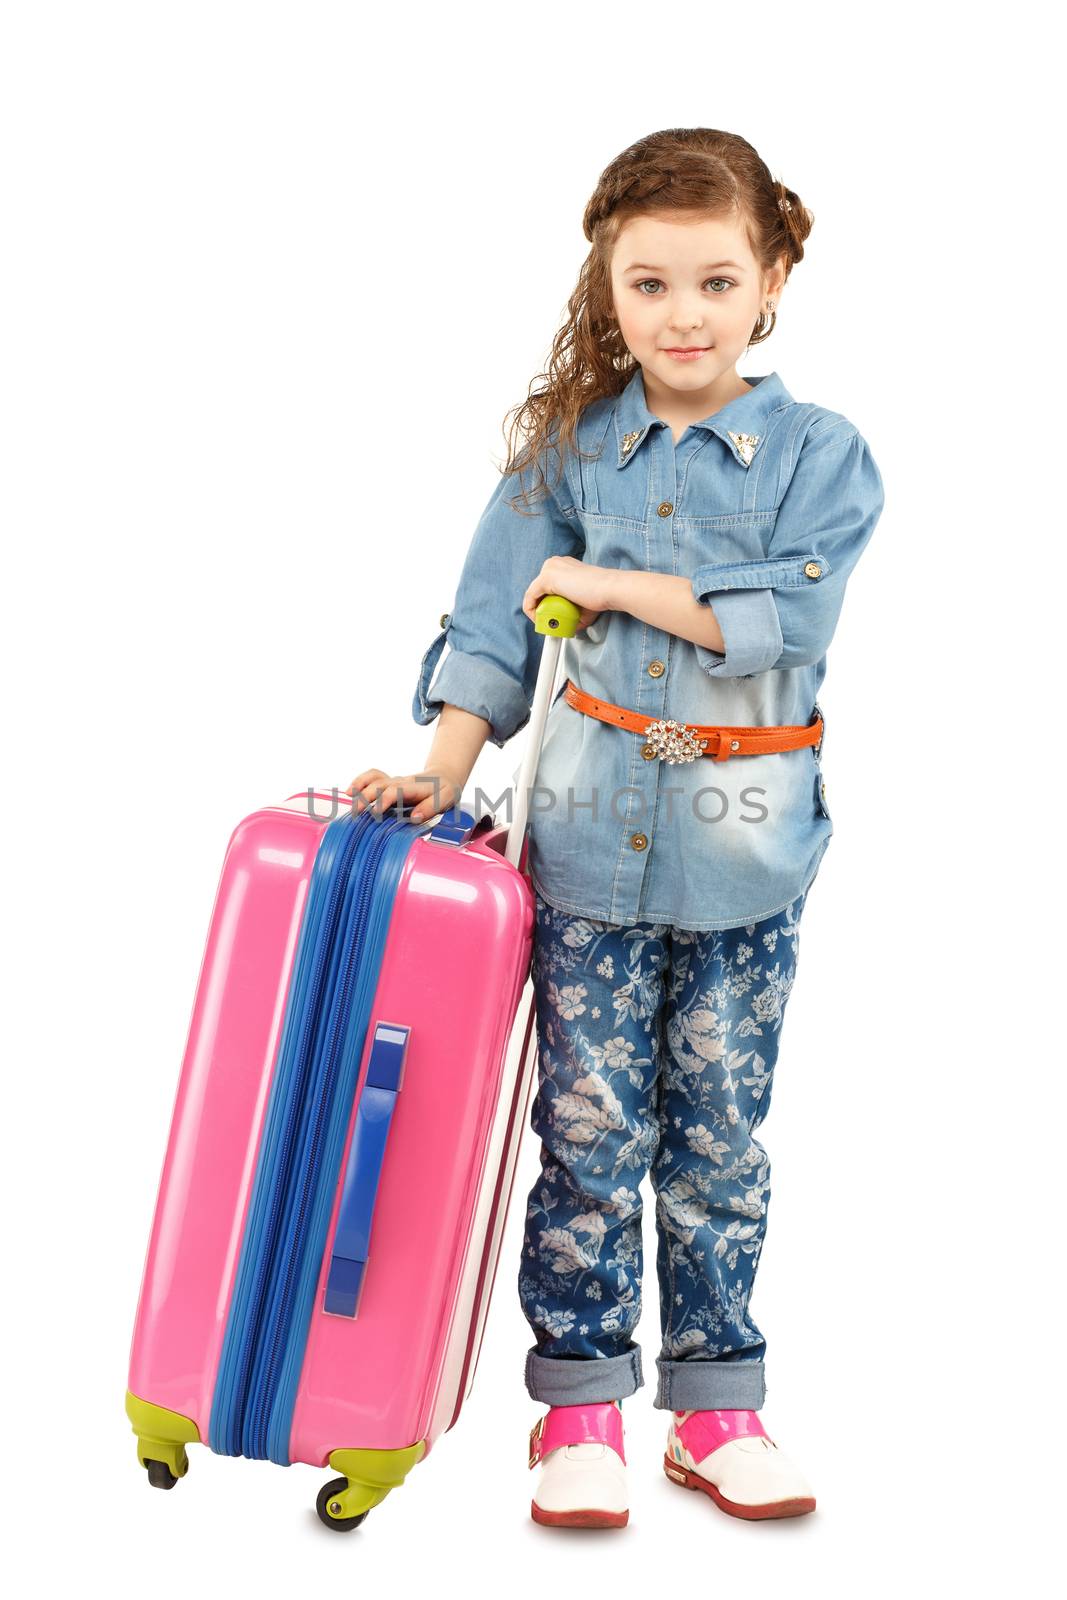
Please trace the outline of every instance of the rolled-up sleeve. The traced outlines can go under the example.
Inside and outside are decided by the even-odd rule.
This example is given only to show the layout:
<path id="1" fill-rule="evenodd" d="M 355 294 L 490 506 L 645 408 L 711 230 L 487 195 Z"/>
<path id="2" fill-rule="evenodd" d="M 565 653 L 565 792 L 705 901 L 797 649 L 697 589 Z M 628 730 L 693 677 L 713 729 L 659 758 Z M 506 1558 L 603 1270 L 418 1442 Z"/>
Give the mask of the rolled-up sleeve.
<path id="1" fill-rule="evenodd" d="M 775 668 L 783 669 L 817 663 L 827 651 L 838 621 L 847 580 L 873 532 L 884 505 L 882 480 L 865 439 L 845 422 L 805 444 L 780 505 L 766 559 L 701 565 L 691 578 L 695 599 L 711 606 L 723 636 L 724 652 L 697 645 L 701 666 L 712 676 L 745 677 Z"/>
<path id="2" fill-rule="evenodd" d="M 478 715 L 490 724 L 489 740 L 500 748 L 529 721 L 544 641 L 522 609 L 523 594 L 551 555 L 583 556 L 585 540 L 579 523 L 564 516 L 554 492 L 530 501 L 529 510 L 519 511 L 509 502 L 535 480 L 531 467 L 503 477 L 490 497 L 475 530 L 459 579 L 453 610 L 442 617 L 442 628 L 424 654 L 411 710 L 416 722 L 425 726 L 434 720 L 447 703 Z"/>

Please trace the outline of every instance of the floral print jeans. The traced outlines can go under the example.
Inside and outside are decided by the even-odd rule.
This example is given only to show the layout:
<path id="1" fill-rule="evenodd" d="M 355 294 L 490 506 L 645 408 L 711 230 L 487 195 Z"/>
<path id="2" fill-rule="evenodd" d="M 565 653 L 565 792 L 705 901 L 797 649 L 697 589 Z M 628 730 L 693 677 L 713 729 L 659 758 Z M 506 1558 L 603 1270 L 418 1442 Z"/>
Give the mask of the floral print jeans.
<path id="1" fill-rule="evenodd" d="M 784 1009 L 793 984 L 804 892 L 784 910 L 757 923 L 723 931 L 696 931 L 648 921 L 625 927 L 563 912 L 537 896 L 532 975 L 536 998 L 539 1062 L 531 1124 L 542 1140 L 540 1176 L 529 1196 L 518 1285 L 522 1307 L 537 1342 L 527 1353 L 525 1379 L 530 1396 L 551 1406 L 621 1399 L 642 1386 L 641 1350 L 632 1338 L 640 1315 L 642 1274 L 641 1180 L 648 1171 L 655 1193 L 662 1344 L 655 1406 L 664 1409 L 760 1408 L 765 1397 L 764 1340 L 747 1309 L 763 1240 L 769 1192 L 769 1162 L 754 1132 L 767 1113 Z"/>

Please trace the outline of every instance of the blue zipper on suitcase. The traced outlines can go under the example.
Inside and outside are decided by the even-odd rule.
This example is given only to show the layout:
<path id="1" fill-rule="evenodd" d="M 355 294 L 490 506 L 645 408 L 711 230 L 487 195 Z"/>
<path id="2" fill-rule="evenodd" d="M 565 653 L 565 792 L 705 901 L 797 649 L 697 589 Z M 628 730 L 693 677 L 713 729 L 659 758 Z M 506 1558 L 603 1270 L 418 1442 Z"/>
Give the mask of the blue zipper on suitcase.
<path id="1" fill-rule="evenodd" d="M 320 1077 L 308 1118 L 309 1136 L 306 1161 L 302 1162 L 281 1233 L 293 1241 L 280 1265 L 266 1335 L 262 1342 L 246 1422 L 246 1451 L 288 1465 L 288 1443 L 300 1369 L 303 1362 L 314 1301 L 366 1033 L 399 876 L 413 836 L 410 824 L 378 823 L 368 842 L 365 861 L 356 861 L 350 881 L 348 913 L 339 943 L 342 952 L 335 1003 L 324 1035 Z M 379 910 L 379 938 L 369 938 L 368 915 L 372 906 Z M 292 1370 L 295 1382 L 283 1388 L 282 1377 Z"/>
<path id="2" fill-rule="evenodd" d="M 219 1453 L 241 1455 L 241 1433 L 256 1338 L 277 1242 L 277 1218 L 295 1142 L 308 1072 L 315 1055 L 322 1005 L 336 951 L 336 934 L 351 856 L 366 823 L 360 817 L 357 830 L 345 827 L 342 818 L 326 828 L 313 866 L 268 1108 L 217 1376 L 209 1429 L 210 1446 Z"/>
<path id="3" fill-rule="evenodd" d="M 219 1366 L 209 1428 L 212 1450 L 288 1464 L 288 1440 L 321 1263 L 367 1027 L 398 882 L 408 850 L 423 830 L 403 820 L 373 818 L 367 812 L 339 817 L 326 828 L 312 872 L 258 1162 Z"/>
<path id="4" fill-rule="evenodd" d="M 363 947 L 366 897 L 389 834 L 389 823 L 376 826 L 365 843 L 367 860 L 361 863 L 357 845 L 345 887 L 328 995 L 310 1082 L 303 1103 L 299 1147 L 280 1206 L 279 1243 L 252 1365 L 242 1431 L 243 1455 L 258 1459 L 273 1458 L 266 1436 L 275 1394 L 279 1350 L 290 1334 L 294 1306 L 291 1287 L 308 1239 L 308 1204 L 323 1167 L 323 1126 L 329 1114 L 337 1079 L 337 1057 L 347 1034 L 355 965 L 369 954 Z"/>

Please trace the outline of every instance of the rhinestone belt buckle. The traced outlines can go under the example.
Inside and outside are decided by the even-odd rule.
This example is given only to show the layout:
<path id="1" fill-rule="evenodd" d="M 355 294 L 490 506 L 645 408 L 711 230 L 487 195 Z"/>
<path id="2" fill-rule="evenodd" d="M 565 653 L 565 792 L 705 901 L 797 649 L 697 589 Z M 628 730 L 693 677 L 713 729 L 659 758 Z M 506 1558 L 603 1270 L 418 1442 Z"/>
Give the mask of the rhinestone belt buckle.
<path id="1" fill-rule="evenodd" d="M 687 725 L 678 723 L 675 719 L 659 719 L 650 723 L 645 730 L 645 737 L 655 748 L 660 759 L 672 764 L 691 761 L 700 757 L 708 742 L 706 738 L 698 739 L 694 731 Z"/>

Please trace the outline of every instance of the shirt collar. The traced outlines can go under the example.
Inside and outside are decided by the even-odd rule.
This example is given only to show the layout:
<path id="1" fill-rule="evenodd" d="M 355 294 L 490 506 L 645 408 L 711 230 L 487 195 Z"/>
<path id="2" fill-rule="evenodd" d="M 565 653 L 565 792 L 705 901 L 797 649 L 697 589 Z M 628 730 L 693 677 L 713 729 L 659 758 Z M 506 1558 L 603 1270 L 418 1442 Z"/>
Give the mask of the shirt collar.
<path id="1" fill-rule="evenodd" d="M 777 372 L 744 379 L 752 386 L 749 392 L 736 397 L 709 417 L 690 425 L 714 433 L 724 441 L 737 461 L 746 468 L 751 464 L 766 432 L 768 419 L 775 410 L 792 403 L 793 399 Z M 670 425 L 647 409 L 642 370 L 639 365 L 618 399 L 615 412 L 615 427 L 617 443 L 617 467 L 622 468 L 636 455 L 651 428 Z"/>

